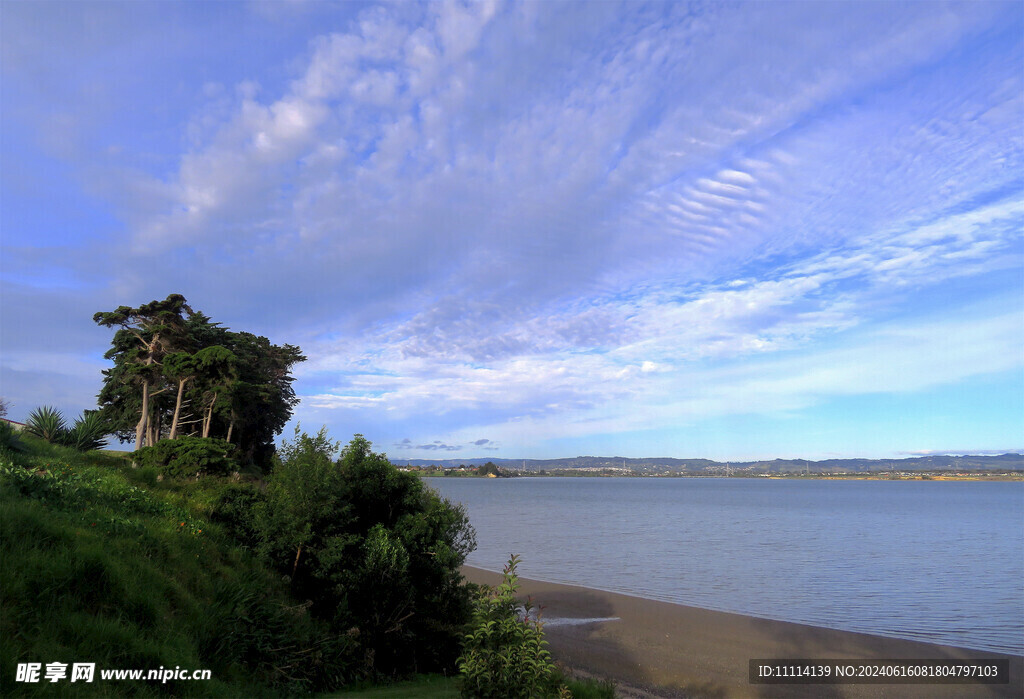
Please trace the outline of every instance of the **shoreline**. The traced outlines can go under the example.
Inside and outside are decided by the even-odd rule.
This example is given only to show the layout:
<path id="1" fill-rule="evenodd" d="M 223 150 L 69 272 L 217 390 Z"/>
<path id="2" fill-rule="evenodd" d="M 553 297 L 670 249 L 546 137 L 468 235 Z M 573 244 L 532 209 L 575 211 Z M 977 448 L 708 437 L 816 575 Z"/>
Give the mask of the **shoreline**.
<path id="1" fill-rule="evenodd" d="M 673 479 L 727 479 L 731 480 L 746 479 L 822 481 L 893 481 L 918 482 L 1024 482 L 1024 474 L 990 474 L 953 475 L 931 472 L 893 477 L 886 474 L 852 474 L 848 475 L 828 474 L 795 474 L 787 475 L 751 474 L 727 476 L 721 475 L 686 474 L 645 474 L 640 472 L 611 474 L 595 473 L 578 473 L 564 472 L 540 474 L 532 473 L 518 473 L 495 476 L 483 476 L 466 474 L 452 475 L 440 475 L 414 472 L 420 479 L 451 478 L 457 479 L 564 478 L 648 478 Z"/>
<path id="2" fill-rule="evenodd" d="M 1024 697 L 1024 657 L 825 628 L 704 609 L 578 586 L 520 578 L 520 597 L 530 596 L 551 623 L 545 625 L 545 637 L 554 658 L 580 674 L 615 679 L 623 696 L 645 697 Z M 1010 660 L 1010 683 L 998 685 L 964 684 L 843 684 L 773 685 L 749 683 L 748 671 L 750 659 L 798 659 L 826 660 L 940 659 L 959 660 L 1005 658 Z M 501 574 L 465 565 L 461 571 L 469 582 L 493 585 L 501 581 Z"/>

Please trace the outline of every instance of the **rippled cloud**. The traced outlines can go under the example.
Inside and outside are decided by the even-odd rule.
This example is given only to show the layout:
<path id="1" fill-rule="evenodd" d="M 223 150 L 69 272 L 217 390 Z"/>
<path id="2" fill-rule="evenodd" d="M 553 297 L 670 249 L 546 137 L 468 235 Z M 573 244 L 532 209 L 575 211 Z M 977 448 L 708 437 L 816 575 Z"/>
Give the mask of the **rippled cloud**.
<path id="1" fill-rule="evenodd" d="M 55 15 L 29 3 L 4 8 L 4 141 L 3 388 L 21 403 L 49 400 L 88 405 L 97 388 L 105 339 L 88 326 L 92 312 L 180 292 L 221 323 L 301 345 L 310 360 L 299 368 L 300 420 L 358 433 L 413 455 L 451 451 L 560 456 L 594 441 L 632 451 L 674 449 L 673 426 L 725 433 L 751 414 L 771 416 L 799 442 L 798 417 L 845 399 L 851 412 L 834 429 L 857 431 L 862 397 L 940 391 L 1018 369 L 1020 292 L 1024 95 L 1020 13 L 1001 3 L 885 5 L 741 3 L 737 5 L 485 2 L 361 5 L 258 3 L 169 7 L 82 3 Z M 934 409 L 915 405 L 907 425 L 933 440 Z M 992 436 L 964 409 L 983 449 Z M 65 375 L 67 389 L 34 393 Z M 970 349 L 942 339 L 972 336 Z"/>

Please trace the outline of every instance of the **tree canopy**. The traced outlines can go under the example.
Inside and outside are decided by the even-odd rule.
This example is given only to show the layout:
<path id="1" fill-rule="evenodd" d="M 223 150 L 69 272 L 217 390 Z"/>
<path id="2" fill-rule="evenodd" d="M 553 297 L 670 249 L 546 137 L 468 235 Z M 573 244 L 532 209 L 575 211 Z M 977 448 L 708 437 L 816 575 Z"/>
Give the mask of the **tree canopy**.
<path id="1" fill-rule="evenodd" d="M 370 675 L 393 675 L 403 668 L 438 669 L 451 666 L 457 652 L 462 620 L 468 615 L 470 601 L 459 569 L 475 546 L 475 536 L 462 507 L 444 501 L 412 474 L 400 472 L 361 435 L 356 435 L 335 461 L 339 446 L 322 430 L 314 437 L 296 430 L 294 439 L 283 443 L 262 499 L 254 511 L 257 548 L 269 565 L 288 577 L 298 598 L 311 600 L 313 613 L 351 634 L 365 651 L 365 671 Z"/>
<path id="2" fill-rule="evenodd" d="M 97 398 L 114 434 L 123 441 L 134 440 L 136 449 L 155 445 L 160 439 L 186 436 L 218 438 L 235 445 L 245 461 L 266 465 L 273 450 L 273 437 L 280 433 L 298 402 L 292 387 L 291 367 L 305 359 L 296 345 L 274 345 L 265 337 L 230 330 L 191 308 L 181 294 L 172 294 L 162 301 L 153 301 L 138 307 L 122 306 L 113 311 L 96 313 L 93 320 L 103 327 L 117 328 L 106 356 L 115 366 L 104 371 L 104 384 Z"/>

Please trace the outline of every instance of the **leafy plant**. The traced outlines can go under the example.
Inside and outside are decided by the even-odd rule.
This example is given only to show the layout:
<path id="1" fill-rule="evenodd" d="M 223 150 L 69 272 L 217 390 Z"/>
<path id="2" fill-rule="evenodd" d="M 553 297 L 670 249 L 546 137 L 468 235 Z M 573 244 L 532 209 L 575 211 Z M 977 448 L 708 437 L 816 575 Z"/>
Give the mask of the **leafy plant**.
<path id="1" fill-rule="evenodd" d="M 239 468 L 233 457 L 234 447 L 230 444 L 218 439 L 191 437 L 182 437 L 174 440 L 162 440 L 152 447 L 144 447 L 138 450 L 135 455 L 139 465 L 156 467 L 166 476 L 173 478 L 190 478 L 202 475 L 227 475 Z"/>
<path id="2" fill-rule="evenodd" d="M 64 417 L 60 411 L 50 406 L 42 406 L 32 411 L 28 417 L 24 429 L 28 433 L 34 435 L 52 443 L 61 443 L 64 436 L 67 431 L 67 427 Z"/>
<path id="3" fill-rule="evenodd" d="M 311 612 L 357 638 L 364 677 L 398 676 L 414 668 L 420 671 L 451 668 L 457 655 L 464 622 L 469 617 L 469 596 L 458 570 L 476 542 L 464 512 L 427 490 L 416 476 L 398 471 L 382 454 L 372 453 L 370 443 L 359 434 L 345 447 L 339 461 L 334 461 L 339 446 L 322 430 L 312 437 L 296 429 L 295 440 L 285 441 L 279 452 L 280 458 L 267 483 L 264 499 L 254 506 L 254 529 L 261 558 L 289 580 L 296 598 L 312 600 Z"/>
<path id="4" fill-rule="evenodd" d="M 255 551 L 259 538 L 255 528 L 253 513 L 257 505 L 264 499 L 263 491 L 254 486 L 246 484 L 226 484 L 218 493 L 211 509 L 211 519 L 221 525 L 229 535 L 241 546 Z"/>
<path id="5" fill-rule="evenodd" d="M 457 659 L 461 677 L 460 690 L 463 697 L 523 699 L 572 696 L 564 685 L 558 685 L 554 666 L 543 635 L 543 627 L 539 619 L 531 618 L 532 605 L 529 600 L 522 606 L 516 596 L 519 586 L 516 570 L 520 558 L 513 554 L 504 570 L 503 581 L 498 587 L 484 590 L 475 605 L 471 625 L 471 632 L 465 636 L 462 655 Z"/>
<path id="6" fill-rule="evenodd" d="M 24 451 L 24 446 L 19 439 L 17 431 L 12 425 L 5 420 L 0 420 L 0 453 L 19 452 Z"/>
<path id="7" fill-rule="evenodd" d="M 97 409 L 92 411 L 86 410 L 76 421 L 73 427 L 65 432 L 62 438 L 62 443 L 79 451 L 89 451 L 102 448 L 105 444 L 105 437 L 109 433 L 107 421 Z"/>

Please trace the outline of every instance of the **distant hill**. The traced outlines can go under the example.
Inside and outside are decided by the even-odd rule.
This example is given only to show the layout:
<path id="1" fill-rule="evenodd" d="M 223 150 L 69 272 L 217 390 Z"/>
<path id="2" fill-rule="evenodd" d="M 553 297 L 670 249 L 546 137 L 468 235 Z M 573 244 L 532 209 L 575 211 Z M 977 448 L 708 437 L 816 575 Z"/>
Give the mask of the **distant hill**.
<path id="1" fill-rule="evenodd" d="M 745 462 L 721 462 L 705 459 L 599 457 L 589 456 L 545 460 L 485 458 L 461 459 L 392 459 L 398 465 L 456 467 L 463 465 L 476 467 L 491 462 L 504 469 L 532 472 L 572 470 L 705 475 L 733 473 L 873 473 L 891 471 L 933 471 L 937 470 L 966 471 L 984 470 L 999 471 L 1024 469 L 1024 457 L 1019 452 L 999 455 L 927 456 L 898 459 L 833 459 L 818 461 L 795 459 L 780 459 Z"/>

